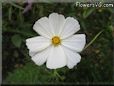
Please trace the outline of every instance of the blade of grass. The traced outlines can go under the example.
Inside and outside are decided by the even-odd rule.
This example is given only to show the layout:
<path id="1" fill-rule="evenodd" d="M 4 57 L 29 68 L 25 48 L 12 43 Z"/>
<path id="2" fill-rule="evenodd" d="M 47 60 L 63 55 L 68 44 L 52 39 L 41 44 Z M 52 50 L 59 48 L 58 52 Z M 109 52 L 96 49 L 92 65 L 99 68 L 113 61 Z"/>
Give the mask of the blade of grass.
<path id="1" fill-rule="evenodd" d="M 21 34 L 28 37 L 35 36 L 32 34 L 27 32 L 23 32 L 18 30 L 9 29 L 11 30 L 7 29 L 7 30 L 4 29 L 5 32 L 16 33 Z"/>
<path id="2" fill-rule="evenodd" d="M 12 18 L 12 7 L 10 7 L 9 10 L 9 17 L 8 15 L 9 18 L 9 22 Z"/>
<path id="3" fill-rule="evenodd" d="M 92 44 L 98 37 L 104 30 L 101 30 L 89 43 L 85 46 L 84 50 Z"/>
<path id="4" fill-rule="evenodd" d="M 94 12 L 95 8 L 91 8 L 91 10 L 89 7 L 88 9 L 84 11 L 83 16 L 84 20 L 85 19 Z"/>
<path id="5" fill-rule="evenodd" d="M 54 73 L 55 77 L 56 76 L 63 81 L 64 79 L 64 77 L 59 74 L 55 68 Z"/>
<path id="6" fill-rule="evenodd" d="M 14 3 L 10 2 L 9 2 L 11 5 L 22 10 L 24 9 L 24 8 Z"/>

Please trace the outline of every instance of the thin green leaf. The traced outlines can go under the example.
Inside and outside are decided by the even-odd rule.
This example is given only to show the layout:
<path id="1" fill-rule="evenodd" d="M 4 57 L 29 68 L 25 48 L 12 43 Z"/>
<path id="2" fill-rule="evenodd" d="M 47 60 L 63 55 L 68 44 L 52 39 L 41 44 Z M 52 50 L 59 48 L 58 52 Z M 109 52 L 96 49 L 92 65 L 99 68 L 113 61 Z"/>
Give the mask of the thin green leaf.
<path id="1" fill-rule="evenodd" d="M 104 30 L 101 30 L 89 43 L 85 46 L 84 50 L 92 44 L 98 37 Z"/>
<path id="2" fill-rule="evenodd" d="M 29 37 L 34 36 L 34 34 L 30 33 L 27 31 L 25 32 L 24 30 L 24 32 L 19 30 L 11 29 L 3 29 L 3 31 L 12 33 L 16 33 Z"/>
<path id="3" fill-rule="evenodd" d="M 12 17 L 12 7 L 10 7 L 9 10 L 9 17 L 8 15 L 9 21 L 10 21 Z"/>
<path id="4" fill-rule="evenodd" d="M 83 18 L 85 19 L 91 14 L 94 12 L 95 8 L 90 8 L 92 9 L 88 8 L 90 9 L 85 10 L 83 14 Z"/>
<path id="5" fill-rule="evenodd" d="M 24 8 L 14 3 L 10 2 L 11 5 L 22 10 L 24 9 Z"/>

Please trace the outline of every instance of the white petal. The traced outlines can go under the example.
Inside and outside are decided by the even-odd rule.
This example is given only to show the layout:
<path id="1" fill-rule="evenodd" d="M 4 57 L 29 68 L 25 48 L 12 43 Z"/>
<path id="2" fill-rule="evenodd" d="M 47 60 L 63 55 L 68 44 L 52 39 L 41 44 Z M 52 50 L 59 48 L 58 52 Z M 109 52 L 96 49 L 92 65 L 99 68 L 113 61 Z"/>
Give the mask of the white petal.
<path id="1" fill-rule="evenodd" d="M 80 26 L 77 20 L 72 17 L 67 17 L 62 31 L 60 35 L 61 35 L 62 39 L 66 38 L 72 35 L 78 31 L 79 31 L 80 27 Z"/>
<path id="2" fill-rule="evenodd" d="M 33 56 L 32 59 L 37 65 L 41 65 L 45 63 L 49 54 L 51 47 L 47 47 L 49 48 L 45 49 L 42 51 Z"/>
<path id="3" fill-rule="evenodd" d="M 77 52 L 81 52 L 82 51 L 84 47 L 86 42 L 85 35 L 86 34 L 76 34 L 78 35 L 74 35 L 66 39 L 62 40 L 62 44 L 67 47 L 71 49 L 76 51 Z"/>
<path id="4" fill-rule="evenodd" d="M 35 52 L 29 51 L 29 55 L 32 57 L 38 53 L 39 52 Z"/>
<path id="5" fill-rule="evenodd" d="M 33 27 L 34 30 L 41 35 L 45 37 L 50 38 L 53 36 L 52 29 L 50 25 L 49 20 L 47 17 L 42 17 L 42 18 L 35 22 L 34 26 Z"/>
<path id="6" fill-rule="evenodd" d="M 31 52 L 37 52 L 41 51 L 46 48 L 51 44 L 50 40 L 46 38 L 41 36 L 37 36 L 37 37 L 30 38 L 26 40 L 26 44 L 28 48 Z"/>
<path id="7" fill-rule="evenodd" d="M 46 67 L 47 65 L 47 68 L 51 69 L 55 69 L 63 67 L 66 65 L 66 58 L 63 50 L 61 46 L 60 45 L 56 47 L 52 46 L 52 49 L 47 60 Z"/>
<path id="8" fill-rule="evenodd" d="M 49 15 L 49 19 L 51 26 L 52 24 L 53 32 L 54 30 L 55 35 L 59 35 L 62 30 L 65 20 L 65 17 L 62 15 L 57 13 L 53 13 Z"/>
<path id="9" fill-rule="evenodd" d="M 81 59 L 81 56 L 77 53 L 65 47 L 63 47 L 67 60 L 67 65 L 69 69 L 71 69 L 76 65 L 78 64 L 76 63 L 79 63 Z"/>

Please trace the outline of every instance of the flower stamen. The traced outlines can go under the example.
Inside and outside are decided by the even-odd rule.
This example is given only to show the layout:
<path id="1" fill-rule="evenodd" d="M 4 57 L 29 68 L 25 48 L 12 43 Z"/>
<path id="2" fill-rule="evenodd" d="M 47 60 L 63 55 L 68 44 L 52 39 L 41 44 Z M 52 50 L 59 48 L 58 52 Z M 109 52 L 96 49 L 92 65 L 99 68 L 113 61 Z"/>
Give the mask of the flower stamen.
<path id="1" fill-rule="evenodd" d="M 60 44 L 61 44 L 61 40 L 60 37 L 56 36 L 55 35 L 52 39 L 52 43 L 55 47 L 56 46 Z"/>

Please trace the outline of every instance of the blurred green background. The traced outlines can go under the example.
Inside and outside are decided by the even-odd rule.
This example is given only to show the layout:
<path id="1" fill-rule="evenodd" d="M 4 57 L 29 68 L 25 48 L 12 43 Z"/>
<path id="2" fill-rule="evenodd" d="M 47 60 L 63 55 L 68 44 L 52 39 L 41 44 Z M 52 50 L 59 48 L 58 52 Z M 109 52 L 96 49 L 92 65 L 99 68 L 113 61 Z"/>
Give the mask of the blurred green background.
<path id="1" fill-rule="evenodd" d="M 54 84 L 63 83 L 85 84 L 92 83 L 114 83 L 114 77 L 113 73 L 114 67 L 113 62 L 114 64 L 113 57 L 113 38 L 114 34 L 113 30 L 114 20 L 114 8 L 83 8 L 77 7 L 76 8 L 75 3 L 33 3 L 32 6 L 31 10 L 30 10 L 23 14 L 23 10 L 27 4 L 19 3 L 2 3 L 2 28 L 3 26 L 2 33 L 3 37 L 2 38 L 2 53 L 3 51 L 2 60 L 3 64 L 2 66 L 3 84 L 46 84 L 50 83 Z M 103 31 L 91 45 L 82 52 L 81 53 L 82 58 L 80 63 L 72 69 L 68 69 L 67 67 L 57 69 L 57 71 L 60 75 L 62 78 L 57 77 L 52 70 L 47 69 L 45 66 L 46 65 L 40 66 L 35 65 L 31 58 L 28 54 L 28 50 L 25 44 L 25 40 L 28 38 L 33 37 L 38 35 L 33 29 L 33 24 L 40 18 L 44 16 L 48 16 L 51 12 L 55 12 L 63 14 L 66 17 L 71 16 L 75 18 L 79 21 L 81 28 L 81 30 L 77 33 L 85 33 L 87 37 L 87 45 L 100 31 L 104 30 Z"/>

